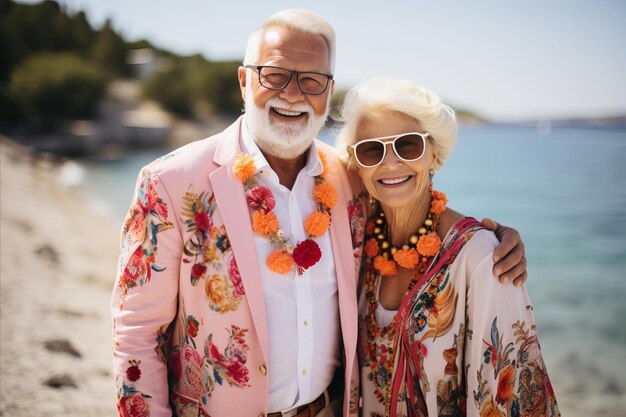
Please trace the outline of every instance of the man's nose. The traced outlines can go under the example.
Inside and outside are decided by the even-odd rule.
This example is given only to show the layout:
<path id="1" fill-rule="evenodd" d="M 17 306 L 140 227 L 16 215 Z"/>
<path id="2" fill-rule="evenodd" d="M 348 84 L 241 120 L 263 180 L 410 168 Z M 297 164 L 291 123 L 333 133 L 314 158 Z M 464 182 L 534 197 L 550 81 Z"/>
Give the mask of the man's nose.
<path id="1" fill-rule="evenodd" d="M 289 82 L 281 91 L 280 97 L 286 100 L 291 102 L 302 101 L 304 95 L 298 85 L 297 78 L 294 74 L 291 78 Z"/>

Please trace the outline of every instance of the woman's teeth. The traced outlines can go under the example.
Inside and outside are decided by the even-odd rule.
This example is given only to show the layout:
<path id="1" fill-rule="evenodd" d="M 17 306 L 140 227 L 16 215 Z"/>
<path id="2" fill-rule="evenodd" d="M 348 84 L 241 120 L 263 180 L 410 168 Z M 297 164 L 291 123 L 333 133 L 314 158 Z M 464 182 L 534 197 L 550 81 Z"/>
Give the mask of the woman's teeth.
<path id="1" fill-rule="evenodd" d="M 410 178 L 409 176 L 405 176 L 405 177 L 396 178 L 392 179 L 381 179 L 380 182 L 385 185 L 393 185 L 405 182 L 406 181 Z"/>

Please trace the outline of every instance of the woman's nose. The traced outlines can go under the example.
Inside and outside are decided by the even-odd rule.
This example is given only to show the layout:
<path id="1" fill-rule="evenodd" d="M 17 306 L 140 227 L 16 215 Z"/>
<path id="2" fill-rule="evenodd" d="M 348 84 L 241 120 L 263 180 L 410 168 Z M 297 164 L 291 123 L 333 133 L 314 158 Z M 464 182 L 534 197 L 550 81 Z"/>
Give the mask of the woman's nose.
<path id="1" fill-rule="evenodd" d="M 399 159 L 393 147 L 393 142 L 388 142 L 384 144 L 386 148 L 385 157 L 382 163 L 383 164 L 391 165 L 396 164 L 403 161 Z"/>

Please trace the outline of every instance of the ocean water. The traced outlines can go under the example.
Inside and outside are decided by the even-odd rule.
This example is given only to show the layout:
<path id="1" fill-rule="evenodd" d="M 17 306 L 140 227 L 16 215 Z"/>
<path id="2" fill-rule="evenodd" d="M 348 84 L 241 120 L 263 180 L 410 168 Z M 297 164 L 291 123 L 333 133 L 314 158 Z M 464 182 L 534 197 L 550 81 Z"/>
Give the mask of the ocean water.
<path id="1" fill-rule="evenodd" d="M 488 216 L 520 230 L 526 246 L 529 277 L 527 287 L 534 304 L 541 344 L 563 415 L 626 416 L 626 129 L 559 128 L 544 136 L 531 128 L 482 127 L 462 129 L 457 146 L 440 175 L 434 177 L 435 188 L 447 191 L 451 207 L 478 218 Z"/>
<path id="2" fill-rule="evenodd" d="M 526 246 L 529 277 L 527 287 L 534 305 L 544 357 L 564 416 L 614 416 L 626 414 L 626 128 L 600 128 L 562 127 L 540 134 L 536 128 L 501 126 L 462 127 L 455 149 L 443 170 L 434 177 L 434 187 L 447 193 L 450 207 L 479 219 L 489 217 L 520 231 Z M 135 180 L 140 167 L 169 150 L 158 149 L 128 155 L 118 160 L 84 160 L 79 162 L 84 174 L 80 189 L 94 209 L 109 215 L 120 225 L 130 202 Z M 326 131 L 321 136 L 332 143 L 332 132 Z"/>

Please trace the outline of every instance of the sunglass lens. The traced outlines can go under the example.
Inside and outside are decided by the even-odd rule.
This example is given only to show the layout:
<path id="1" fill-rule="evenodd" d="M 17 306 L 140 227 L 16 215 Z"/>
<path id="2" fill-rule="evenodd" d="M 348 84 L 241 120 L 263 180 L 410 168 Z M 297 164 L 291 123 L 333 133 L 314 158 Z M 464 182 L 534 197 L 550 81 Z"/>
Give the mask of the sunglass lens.
<path id="1" fill-rule="evenodd" d="M 356 156 L 359 162 L 364 166 L 373 166 L 379 163 L 383 159 L 384 151 L 384 146 L 381 142 L 375 141 L 367 142 L 360 143 L 356 146 L 355 150 Z"/>
<path id="2" fill-rule="evenodd" d="M 422 155 L 424 151 L 424 141 L 421 136 L 414 134 L 410 134 L 398 138 L 395 142 L 395 148 L 398 155 L 402 158 L 408 160 L 414 160 L 419 159 Z"/>

